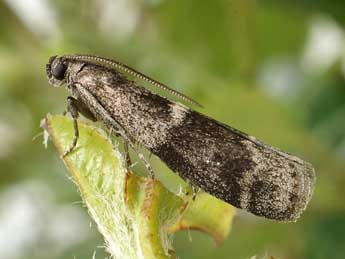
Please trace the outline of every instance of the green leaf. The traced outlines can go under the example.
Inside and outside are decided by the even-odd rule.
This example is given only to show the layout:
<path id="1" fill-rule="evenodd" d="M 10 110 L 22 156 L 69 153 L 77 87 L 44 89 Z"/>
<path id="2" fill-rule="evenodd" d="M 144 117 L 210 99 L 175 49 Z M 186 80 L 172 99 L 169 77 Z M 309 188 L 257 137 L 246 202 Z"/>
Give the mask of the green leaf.
<path id="1" fill-rule="evenodd" d="M 233 207 L 205 193 L 200 193 L 194 202 L 190 198 L 182 197 L 167 190 L 159 181 L 137 175 L 127 171 L 123 157 L 117 148 L 117 144 L 112 143 L 104 132 L 99 129 L 78 121 L 80 135 L 77 146 L 72 152 L 62 159 L 80 191 L 81 196 L 87 207 L 90 215 L 96 223 L 99 231 L 103 235 L 108 252 L 115 258 L 176 258 L 172 245 L 172 237 L 174 232 L 183 229 L 195 229 L 204 231 L 212 235 L 216 243 L 220 244 L 228 235 L 234 211 Z M 42 126 L 46 131 L 57 149 L 61 156 L 70 146 L 74 136 L 73 126 L 70 117 L 48 115 L 42 122 Z"/>
<path id="2" fill-rule="evenodd" d="M 175 232 L 179 230 L 189 229 L 193 229 L 205 232 L 212 236 L 216 245 L 221 245 L 228 235 L 231 229 L 231 224 L 233 219 L 234 213 L 235 208 L 224 202 L 202 191 L 197 197 L 194 202 L 191 202 L 183 214 L 179 221 L 174 224 L 170 229 L 170 231 Z"/>

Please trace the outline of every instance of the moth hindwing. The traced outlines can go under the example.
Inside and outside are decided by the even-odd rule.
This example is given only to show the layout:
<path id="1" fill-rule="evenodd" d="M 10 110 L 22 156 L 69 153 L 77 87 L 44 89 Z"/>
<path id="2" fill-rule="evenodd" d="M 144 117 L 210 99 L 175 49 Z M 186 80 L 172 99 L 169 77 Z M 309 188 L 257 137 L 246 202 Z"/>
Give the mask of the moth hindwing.
<path id="1" fill-rule="evenodd" d="M 190 98 L 169 88 L 163 84 L 119 62 L 106 58 L 89 55 L 67 55 L 59 57 L 53 56 L 47 65 L 47 73 L 49 82 L 56 86 L 65 84 L 71 93 L 68 102 L 68 109 L 73 116 L 76 135 L 75 140 L 67 154 L 74 148 L 77 142 L 78 132 L 76 119 L 80 113 L 93 120 L 101 121 L 116 134 L 124 138 L 125 143 L 137 151 L 135 143 L 139 143 L 162 160 L 169 167 L 183 178 L 214 196 L 239 208 L 244 209 L 256 215 L 272 219 L 284 221 L 295 221 L 305 209 L 312 196 L 315 177 L 314 169 L 310 164 L 292 155 L 287 154 L 259 141 L 255 138 L 206 116 L 183 105 L 158 95 L 140 86 L 126 77 L 121 71 L 129 73 L 175 93 L 183 99 L 192 102 Z M 139 157 L 144 161 L 151 172 L 149 164 L 140 153 Z"/>

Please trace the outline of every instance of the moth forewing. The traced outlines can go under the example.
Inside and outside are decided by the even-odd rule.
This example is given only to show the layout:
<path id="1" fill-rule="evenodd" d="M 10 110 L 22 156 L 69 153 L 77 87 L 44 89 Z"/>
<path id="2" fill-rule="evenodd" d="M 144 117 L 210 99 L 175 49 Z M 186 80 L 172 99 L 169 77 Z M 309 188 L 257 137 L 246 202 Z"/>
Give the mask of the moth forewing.
<path id="1" fill-rule="evenodd" d="M 277 150 L 237 130 L 216 121 L 191 109 L 153 93 L 128 79 L 118 71 L 116 66 L 108 67 L 112 62 L 105 58 L 85 55 L 69 55 L 52 59 L 47 66 L 49 81 L 55 84 L 66 82 L 75 99 L 81 102 L 85 113 L 85 106 L 94 117 L 119 134 L 134 148 L 134 142 L 139 143 L 158 157 L 183 178 L 207 192 L 235 206 L 246 210 L 257 215 L 272 219 L 286 221 L 295 221 L 305 209 L 312 195 L 315 178 L 314 170 L 310 164 L 296 157 Z"/>
<path id="2" fill-rule="evenodd" d="M 184 120 L 183 124 L 169 131 L 169 140 L 153 151 L 170 167 L 182 176 L 211 194 L 237 207 L 245 209 L 257 215 L 278 220 L 295 221 L 305 208 L 311 197 L 314 181 L 314 172 L 311 165 L 293 156 L 282 153 L 259 142 L 253 141 L 229 127 L 224 126 L 216 121 L 194 111 L 189 111 Z"/>

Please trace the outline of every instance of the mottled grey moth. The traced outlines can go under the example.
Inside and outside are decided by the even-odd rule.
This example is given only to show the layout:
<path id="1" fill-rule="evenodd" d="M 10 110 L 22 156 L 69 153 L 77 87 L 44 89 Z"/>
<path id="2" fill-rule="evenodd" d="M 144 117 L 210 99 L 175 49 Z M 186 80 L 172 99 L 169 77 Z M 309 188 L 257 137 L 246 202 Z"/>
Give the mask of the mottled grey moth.
<path id="1" fill-rule="evenodd" d="M 75 137 L 70 149 L 66 151 L 65 156 L 76 146 L 78 138 L 78 129 L 77 118 L 79 113 L 92 120 L 98 120 L 103 122 L 107 128 L 124 139 L 125 144 L 137 151 L 138 144 L 144 147 L 163 161 L 169 167 L 187 181 L 216 197 L 237 207 L 266 218 L 284 221 L 295 221 L 305 209 L 312 195 L 315 178 L 314 168 L 310 164 L 292 155 L 285 153 L 262 142 L 253 137 L 204 115 L 183 105 L 156 94 L 140 86 L 135 82 L 127 78 L 124 73 L 140 78 L 168 91 L 193 104 L 198 104 L 188 97 L 145 75 L 119 62 L 106 58 L 90 55 L 65 55 L 60 57 L 55 56 L 51 57 L 47 66 L 47 74 L 50 83 L 56 86 L 66 84 L 72 96 L 68 97 L 68 109 L 74 120 Z M 143 160 L 152 174 L 152 170 L 143 155 L 138 152 L 139 158 Z"/>

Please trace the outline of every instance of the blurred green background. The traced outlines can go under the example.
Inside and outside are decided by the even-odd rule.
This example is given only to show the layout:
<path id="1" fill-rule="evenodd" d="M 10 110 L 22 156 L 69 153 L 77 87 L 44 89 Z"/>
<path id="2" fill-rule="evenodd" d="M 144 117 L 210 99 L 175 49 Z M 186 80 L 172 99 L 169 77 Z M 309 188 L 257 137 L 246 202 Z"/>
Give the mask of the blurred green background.
<path id="1" fill-rule="evenodd" d="M 51 54 L 92 53 L 117 59 L 189 95 L 204 105 L 200 111 L 282 149 L 310 161 L 315 167 L 317 175 L 316 189 L 310 205 L 297 223 L 287 224 L 261 219 L 241 211 L 236 216 L 230 236 L 221 247 L 216 247 L 209 236 L 194 231 L 177 233 L 174 242 L 177 254 L 182 258 L 271 258 L 345 258 L 345 39 L 345 1 L 306 0 L 294 1 L 217 0 L 211 1 L 189 0 L 81 0 L 77 1 L 19 0 L 0 1 L 0 253 L 0 259 L 44 258 L 106 258 L 102 240 L 81 202 L 76 188 L 51 144 L 45 149 L 42 143 L 42 131 L 39 127 L 40 121 L 47 113 L 60 113 L 65 110 L 67 93 L 64 88 L 55 89 L 48 84 L 45 73 L 45 65 Z M 155 159 L 154 170 L 169 171 Z"/>

